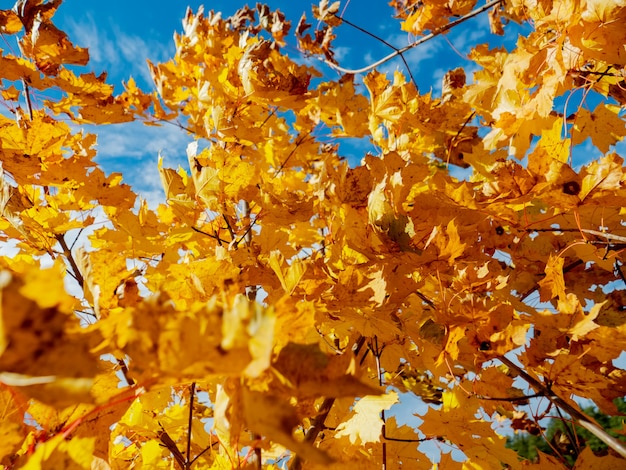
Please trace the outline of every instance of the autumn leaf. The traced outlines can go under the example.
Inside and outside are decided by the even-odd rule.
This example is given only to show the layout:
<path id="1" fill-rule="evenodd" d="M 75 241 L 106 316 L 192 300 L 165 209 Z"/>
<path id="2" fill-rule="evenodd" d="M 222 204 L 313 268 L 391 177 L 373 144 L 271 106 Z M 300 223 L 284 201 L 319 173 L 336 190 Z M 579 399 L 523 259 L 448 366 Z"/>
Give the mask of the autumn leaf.
<path id="1" fill-rule="evenodd" d="M 371 442 L 379 442 L 381 437 L 381 431 L 384 423 L 380 416 L 381 411 L 387 410 L 398 401 L 398 396 L 394 391 L 384 395 L 374 396 L 367 395 L 361 398 L 354 407 L 354 416 L 347 421 L 340 424 L 337 428 L 335 438 L 348 437 L 351 444 L 359 443 L 364 444 Z"/>

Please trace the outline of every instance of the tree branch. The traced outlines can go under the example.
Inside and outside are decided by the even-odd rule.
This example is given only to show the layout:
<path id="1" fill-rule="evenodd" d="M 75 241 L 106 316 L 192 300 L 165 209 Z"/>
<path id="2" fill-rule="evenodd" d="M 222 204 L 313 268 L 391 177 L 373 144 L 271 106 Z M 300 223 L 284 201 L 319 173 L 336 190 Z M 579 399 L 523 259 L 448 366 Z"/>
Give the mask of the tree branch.
<path id="1" fill-rule="evenodd" d="M 192 427 L 193 421 L 193 409 L 195 394 L 196 383 L 192 381 L 190 388 L 189 410 L 188 421 L 187 447 L 185 469 L 190 469 L 192 461 L 190 452 L 191 452 Z"/>
<path id="2" fill-rule="evenodd" d="M 398 49 L 374 63 L 359 69 L 346 69 L 331 62 L 325 59 L 321 60 L 328 66 L 340 72 L 348 74 L 358 74 L 370 71 L 399 55 L 402 56 L 403 53 L 428 41 L 446 32 L 457 25 L 462 23 L 499 4 L 504 0 L 492 0 L 486 4 L 455 20 L 439 28 L 427 35 L 400 49 Z"/>
<path id="3" fill-rule="evenodd" d="M 72 278 L 73 276 L 84 291 L 84 279 L 74 259 L 70 249 L 67 244 L 65 240 L 64 235 L 60 234 L 56 234 L 56 238 L 60 245 L 63 251 L 63 254 L 70 265 L 72 269 Z"/>
<path id="4" fill-rule="evenodd" d="M 318 414 L 313 421 L 313 425 L 307 431 L 305 435 L 304 442 L 312 444 L 316 440 L 318 435 L 325 427 L 324 423 L 335 401 L 335 398 L 325 398 L 321 406 Z M 302 470 L 302 460 L 299 455 L 296 455 L 289 466 L 289 470 Z"/>
<path id="5" fill-rule="evenodd" d="M 538 393 L 542 394 L 552 402 L 556 406 L 560 408 L 571 416 L 579 425 L 587 430 L 614 450 L 624 458 L 626 458 L 626 446 L 620 441 L 611 436 L 598 426 L 590 421 L 590 418 L 558 396 L 548 387 L 536 379 L 531 376 L 521 368 L 504 356 L 499 356 L 498 360 L 514 371 L 520 377 L 524 380 Z"/>
<path id="6" fill-rule="evenodd" d="M 339 19 L 343 22 L 350 26 L 367 35 L 379 41 L 388 47 L 392 49 L 398 53 L 399 49 L 390 43 L 382 38 L 359 26 L 342 17 L 335 15 L 335 17 Z M 412 81 L 417 90 L 418 88 L 417 83 L 413 76 L 409 66 L 407 62 L 402 53 L 399 54 Z"/>

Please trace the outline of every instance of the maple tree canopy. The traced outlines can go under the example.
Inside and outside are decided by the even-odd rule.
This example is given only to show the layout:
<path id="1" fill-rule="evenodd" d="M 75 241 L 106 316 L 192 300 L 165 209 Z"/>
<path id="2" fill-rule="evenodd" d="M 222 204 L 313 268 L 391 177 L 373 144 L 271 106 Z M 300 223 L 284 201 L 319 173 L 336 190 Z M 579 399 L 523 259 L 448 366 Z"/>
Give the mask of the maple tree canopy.
<path id="1" fill-rule="evenodd" d="M 202 10 L 186 13 L 171 61 L 149 65 L 156 88 L 143 92 L 130 77 L 119 95 L 103 75 L 79 72 L 90 56 L 52 23 L 62 0 L 19 0 L 12 10 L 0 10 L 0 32 L 19 41 L 19 54 L 1 51 L 0 175 L 0 238 L 15 243 L 17 254 L 0 260 L 0 467 L 7 469 L 170 469 L 287 468 L 328 469 L 431 468 L 434 458 L 443 469 L 563 468 L 561 459 L 541 454 L 538 463 L 523 462 L 504 444 L 507 431 L 541 433 L 540 414 L 561 411 L 608 442 L 609 455 L 581 452 L 579 468 L 620 468 L 626 449 L 579 410 L 576 399 L 588 399 L 606 414 L 616 413 L 613 399 L 626 395 L 624 361 L 616 361 L 626 348 L 626 280 L 622 266 L 626 244 L 626 176 L 619 143 L 626 134 L 626 3 L 622 0 L 505 0 L 479 4 L 471 0 L 393 0 L 399 27 L 416 39 L 413 48 L 476 14 L 488 15 L 493 33 L 506 35 L 512 24 L 527 24 L 511 51 L 477 43 L 470 54 L 474 74 L 459 68 L 447 72 L 440 97 L 417 89 L 410 76 L 397 72 L 388 77 L 371 66 L 359 73 L 321 74 L 322 62 L 292 58 L 283 50 L 287 42 L 342 71 L 333 54 L 333 40 L 341 23 L 338 4 L 324 0 L 293 27 L 283 14 L 260 5 L 242 9 L 228 19 Z M 133 122 L 184 127 L 194 141 L 186 149 L 190 166 L 173 170 L 158 160 L 166 201 L 153 210 L 115 173 L 107 175 L 94 161 L 96 137 L 80 130 L 80 125 Z M 343 138 L 365 138 L 377 151 L 351 167 L 338 149 Z M 422 402 L 418 418 L 405 425 L 401 415 L 418 412 L 398 403 L 412 396 Z M 600 156 L 574 168 L 571 155 L 592 148 Z M 38 105 L 29 99 L 35 90 L 50 98 Z"/>

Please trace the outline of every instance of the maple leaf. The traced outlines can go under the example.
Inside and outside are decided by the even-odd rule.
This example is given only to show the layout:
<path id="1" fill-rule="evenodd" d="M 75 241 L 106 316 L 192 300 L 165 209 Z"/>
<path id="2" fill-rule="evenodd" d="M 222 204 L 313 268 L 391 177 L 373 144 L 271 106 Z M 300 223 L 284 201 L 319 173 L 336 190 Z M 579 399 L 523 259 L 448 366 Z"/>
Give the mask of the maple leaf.
<path id="1" fill-rule="evenodd" d="M 585 138 L 590 137 L 595 146 L 604 153 L 608 152 L 611 145 L 614 145 L 626 136 L 626 124 L 618 117 L 619 110 L 615 107 L 609 105 L 599 104 L 592 113 L 582 108 L 577 114 L 575 124 L 575 130 L 572 134 L 574 144 L 579 143 L 583 137 Z"/>
<path id="2" fill-rule="evenodd" d="M 546 301 L 554 299 L 563 299 L 566 297 L 565 288 L 565 282 L 563 276 L 563 270 L 564 258 L 557 256 L 551 256 L 546 265 L 545 271 L 546 275 L 539 283 L 541 287 L 540 294 L 541 301 Z"/>
<path id="3" fill-rule="evenodd" d="M 97 336 L 84 331 L 72 331 L 71 307 L 75 300 L 65 293 L 60 266 L 42 272 L 37 268 L 32 268 L 21 276 L 3 271 L 2 300 L 2 328 L 0 342 L 0 365 L 3 371 L 19 375 L 12 381 L 14 385 L 24 384 L 24 392 L 41 400 L 61 405 L 78 401 L 91 401 L 89 392 L 99 364 L 98 358 L 91 353 L 91 349 L 98 340 Z M 58 359 L 67 355 L 80 359 L 70 363 Z"/>
<path id="4" fill-rule="evenodd" d="M 60 2 L 53 2 L 38 6 L 39 2 L 23 1 L 23 9 L 17 9 L 25 26 L 26 32 L 19 43 L 23 53 L 33 58 L 39 69 L 47 75 L 56 75 L 60 68 L 61 64 L 67 64 L 86 65 L 89 59 L 89 55 L 86 49 L 74 46 L 69 40 L 66 34 L 55 27 L 49 19 Z"/>
<path id="5" fill-rule="evenodd" d="M 374 396 L 366 395 L 359 400 L 354 407 L 354 416 L 347 421 L 340 424 L 337 428 L 335 438 L 348 437 L 352 445 L 357 443 L 363 444 L 380 441 L 382 427 L 384 423 L 380 415 L 381 411 L 390 409 L 392 405 L 398 402 L 398 394 L 392 391 L 384 395 Z"/>
<path id="6" fill-rule="evenodd" d="M 313 14 L 316 19 L 323 21 L 327 23 L 332 26 L 336 26 L 340 24 L 341 20 L 335 16 L 339 9 L 340 1 L 336 1 L 332 3 L 329 3 L 329 0 L 320 0 L 319 5 L 313 7 Z"/>

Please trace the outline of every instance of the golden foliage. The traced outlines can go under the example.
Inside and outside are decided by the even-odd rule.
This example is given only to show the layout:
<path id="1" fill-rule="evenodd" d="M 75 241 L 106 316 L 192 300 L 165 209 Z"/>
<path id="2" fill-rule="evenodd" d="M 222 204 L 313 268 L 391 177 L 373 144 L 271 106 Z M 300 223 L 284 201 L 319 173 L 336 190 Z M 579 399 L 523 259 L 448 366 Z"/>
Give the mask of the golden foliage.
<path id="1" fill-rule="evenodd" d="M 333 79 L 289 56 L 283 48 L 291 26 L 282 13 L 258 4 L 256 10 L 245 7 L 229 18 L 188 10 L 171 61 L 149 65 L 157 90 L 147 94 L 130 78 L 119 96 L 103 75 L 79 74 L 65 65 L 86 65 L 89 54 L 54 26 L 52 18 L 62 1 L 19 0 L 13 10 L 0 10 L 0 31 L 7 36 L 20 34 L 21 57 L 0 51 L 2 98 L 15 116 L 0 116 L 0 239 L 14 242 L 16 255 L 0 259 L 0 464 L 5 468 L 179 468 L 183 469 L 274 468 L 287 458 L 292 468 L 431 468 L 427 457 L 417 447 L 421 440 L 444 441 L 465 456 L 462 464 L 443 451 L 441 468 L 522 468 L 493 424 L 507 420 L 518 430 L 538 426 L 522 407 L 533 393 L 569 404 L 573 396 L 591 399 L 606 413 L 615 412 L 612 400 L 626 394 L 626 375 L 617 361 L 626 346 L 623 258 L 626 247 L 626 175 L 619 145 L 624 139 L 625 6 L 623 2 L 541 1 L 491 2 L 489 20 L 493 33 L 507 35 L 509 21 L 533 24 L 510 52 L 477 44 L 470 54 L 475 73 L 459 68 L 447 72 L 441 97 L 421 92 L 400 73 L 368 72 L 360 86 L 352 74 Z M 75 123 L 178 122 L 195 138 L 186 150 L 190 167 L 173 170 L 157 162 L 166 200 L 153 212 L 115 172 L 108 176 L 94 163 L 96 137 L 76 131 L 60 115 Z M 404 30 L 419 37 L 444 32 L 452 19 L 475 14 L 476 1 L 393 1 Z M 340 3 L 323 0 L 312 11 L 319 24 L 311 36 L 305 15 L 294 30 L 301 51 L 331 61 Z M 350 167 L 339 151 L 340 138 L 368 138 L 379 152 Z M 399 424 L 393 413 L 409 394 L 425 403 L 420 425 Z M 580 89 L 598 104 L 565 112 L 562 103 Z M 32 89 L 57 91 L 39 110 L 21 100 Z M 577 465 L 619 466 L 614 456 L 596 456 L 586 449 Z M 602 154 L 577 168 L 571 157 L 589 142 Z M 72 248 L 70 240 L 89 228 L 84 246 Z M 542 454 L 540 465 L 558 466 L 558 460 Z M 469 177 L 456 178 L 451 167 L 465 168 Z M 528 383 L 524 391 L 514 379 L 517 373 Z"/>

